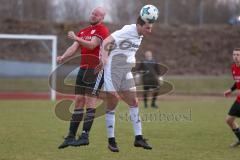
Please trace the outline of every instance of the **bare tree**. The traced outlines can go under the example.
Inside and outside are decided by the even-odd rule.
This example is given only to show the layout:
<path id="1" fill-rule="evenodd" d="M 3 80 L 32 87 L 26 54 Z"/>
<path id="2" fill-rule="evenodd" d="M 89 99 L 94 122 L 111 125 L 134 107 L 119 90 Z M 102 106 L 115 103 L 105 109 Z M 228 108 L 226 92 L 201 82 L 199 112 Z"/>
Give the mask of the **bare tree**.
<path id="1" fill-rule="evenodd" d="M 17 19 L 21 18 L 18 16 L 22 14 L 20 12 L 22 7 L 20 3 L 22 1 L 17 1 L 17 2 L 13 0 L 7 0 L 9 1 L 4 0 L 0 0 L 0 19 Z"/>
<path id="2" fill-rule="evenodd" d="M 25 20 L 48 20 L 48 18 L 51 13 L 51 4 L 49 0 L 40 0 L 36 1 L 28 0 L 23 0 L 23 16 Z"/>
<path id="3" fill-rule="evenodd" d="M 204 10 L 205 18 L 205 23 L 210 24 L 214 24 L 227 23 L 233 13 L 233 10 L 230 10 L 228 4 L 221 3 L 219 4 L 214 0 L 208 0 L 210 1 L 205 0 Z"/>
<path id="4" fill-rule="evenodd" d="M 119 23 L 123 24 L 130 23 L 134 23 L 137 17 L 142 6 L 150 3 L 158 7 L 160 11 L 159 20 L 161 23 L 178 24 L 193 24 L 195 25 L 203 23 L 227 23 L 228 19 L 234 15 L 240 14 L 240 0 L 158 0 L 154 1 L 144 0 L 115 0 L 113 4 L 111 0 L 104 0 L 100 1 L 94 0 L 55 0 L 57 5 L 53 6 L 53 0 L 0 0 L 0 20 L 8 19 L 29 20 L 35 20 L 64 21 L 84 21 L 88 20 L 89 14 L 92 8 L 100 4 L 106 7 L 106 8 L 110 8 L 108 13 L 113 23 Z"/>
<path id="5" fill-rule="evenodd" d="M 114 4 L 112 6 L 112 10 L 111 15 L 113 22 L 118 23 L 125 24 L 129 23 L 133 23 L 135 22 L 137 17 L 138 17 L 141 6 L 141 1 L 125 0 L 116 0 Z"/>
<path id="6" fill-rule="evenodd" d="M 63 1 L 59 1 L 59 4 L 55 11 L 59 12 L 61 17 L 61 22 L 62 20 L 67 21 L 73 21 L 80 20 L 82 21 L 87 19 L 85 19 L 86 11 L 86 7 L 84 6 L 88 6 L 90 2 L 88 1 L 80 2 L 82 1 L 76 0 L 61 0 Z"/>

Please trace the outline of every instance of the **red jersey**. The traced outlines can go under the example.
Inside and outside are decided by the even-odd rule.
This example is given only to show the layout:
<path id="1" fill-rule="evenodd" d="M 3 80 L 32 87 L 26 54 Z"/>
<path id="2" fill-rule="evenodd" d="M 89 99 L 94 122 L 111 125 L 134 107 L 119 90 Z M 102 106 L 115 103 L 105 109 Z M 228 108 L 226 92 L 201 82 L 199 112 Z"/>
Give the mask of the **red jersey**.
<path id="1" fill-rule="evenodd" d="M 238 66 L 235 64 L 233 64 L 231 68 L 232 72 L 233 78 L 236 84 L 236 88 L 240 90 L 240 66 Z M 237 101 L 240 102 L 240 95 L 237 95 Z"/>
<path id="2" fill-rule="evenodd" d="M 108 37 L 109 33 L 108 28 L 104 25 L 102 23 L 100 24 L 94 25 L 88 26 L 88 27 L 81 30 L 77 33 L 77 36 L 85 40 L 90 41 L 91 41 L 92 37 L 95 36 L 99 38 L 103 41 L 104 39 Z M 94 69 L 99 63 L 99 57 L 100 45 L 98 46 L 92 50 L 86 48 L 81 46 L 81 62 L 80 67 L 86 69 Z"/>

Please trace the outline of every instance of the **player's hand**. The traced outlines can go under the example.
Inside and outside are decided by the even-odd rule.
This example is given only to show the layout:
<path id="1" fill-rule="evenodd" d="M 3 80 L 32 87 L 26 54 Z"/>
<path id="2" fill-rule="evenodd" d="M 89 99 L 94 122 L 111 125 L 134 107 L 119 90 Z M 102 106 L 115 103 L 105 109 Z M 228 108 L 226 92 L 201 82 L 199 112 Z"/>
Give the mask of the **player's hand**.
<path id="1" fill-rule="evenodd" d="M 134 77 L 135 78 L 135 82 L 138 86 L 140 83 L 140 74 L 138 72 Z"/>
<path id="2" fill-rule="evenodd" d="M 160 85 L 163 85 L 164 84 L 164 80 L 162 76 L 159 76 L 158 79 L 160 83 Z"/>
<path id="3" fill-rule="evenodd" d="M 224 94 L 225 97 L 229 97 L 231 94 L 231 90 L 229 89 L 225 91 Z"/>
<path id="4" fill-rule="evenodd" d="M 77 40 L 78 37 L 77 37 L 73 31 L 69 31 L 68 34 L 68 38 L 73 40 Z"/>
<path id="5" fill-rule="evenodd" d="M 136 73 L 135 78 L 140 78 L 140 74 L 138 73 Z"/>
<path id="6" fill-rule="evenodd" d="M 95 67 L 94 72 L 94 74 L 96 74 L 100 72 L 103 68 L 103 63 L 101 62 Z"/>
<path id="7" fill-rule="evenodd" d="M 64 59 L 63 61 L 63 56 L 58 56 L 57 59 L 57 63 L 63 63 Z"/>

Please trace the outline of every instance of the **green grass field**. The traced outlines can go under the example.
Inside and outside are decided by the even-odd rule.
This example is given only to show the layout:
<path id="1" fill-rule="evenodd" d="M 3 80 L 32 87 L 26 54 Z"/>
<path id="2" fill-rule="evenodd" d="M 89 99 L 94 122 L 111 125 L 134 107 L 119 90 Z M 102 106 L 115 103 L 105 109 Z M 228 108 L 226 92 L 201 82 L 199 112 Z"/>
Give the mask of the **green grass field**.
<path id="1" fill-rule="evenodd" d="M 166 76 L 165 80 L 169 81 L 173 85 L 175 89 L 174 91 L 175 93 L 184 94 L 220 94 L 218 93 L 222 94 L 223 91 L 227 89 L 234 83 L 232 77 L 227 75 L 222 75 L 224 76 Z"/>
<path id="2" fill-rule="evenodd" d="M 232 149 L 228 147 L 230 143 L 234 142 L 235 138 L 225 123 L 224 119 L 229 107 L 232 103 L 234 99 L 229 99 L 209 97 L 197 97 L 193 98 L 171 100 L 165 99 L 159 101 L 160 109 L 146 109 L 141 106 L 141 115 L 143 119 L 143 133 L 153 147 L 151 151 L 133 147 L 133 134 L 132 125 L 124 116 L 128 111 L 126 105 L 122 104 L 119 105 L 116 117 L 116 135 L 120 149 L 120 153 L 111 153 L 107 148 L 107 141 L 104 117 L 98 118 L 95 122 L 92 129 L 90 139 L 90 145 L 82 147 L 70 147 L 63 150 L 58 150 L 57 147 L 63 140 L 69 126 L 68 122 L 61 121 L 54 115 L 54 107 L 55 103 L 47 101 L 0 101 L 0 160 L 64 160 L 68 159 L 81 160 L 89 160 L 93 159 L 104 160 L 111 160 L 115 159 L 124 160 L 157 160 L 161 159 L 168 160 L 224 160 L 228 159 L 233 160 L 238 160 L 240 148 Z M 157 114 L 156 120 L 152 119 L 146 115 Z"/>
<path id="3" fill-rule="evenodd" d="M 233 83 L 232 77 L 227 75 L 219 76 L 170 76 L 166 75 L 163 79 L 171 83 L 174 87 L 174 93 L 183 94 L 220 94 L 226 89 L 230 87 Z M 48 92 L 49 90 L 48 79 L 44 78 L 19 78 L 15 79 L 11 78 L 0 78 L 0 92 Z M 66 83 L 74 84 L 74 79 L 68 79 L 67 78 Z"/>

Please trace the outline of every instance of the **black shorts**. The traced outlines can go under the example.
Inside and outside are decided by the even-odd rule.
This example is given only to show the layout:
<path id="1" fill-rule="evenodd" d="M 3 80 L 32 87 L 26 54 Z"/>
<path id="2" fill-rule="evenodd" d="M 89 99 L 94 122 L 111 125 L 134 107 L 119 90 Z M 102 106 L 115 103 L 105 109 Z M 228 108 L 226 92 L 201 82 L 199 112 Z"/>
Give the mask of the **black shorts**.
<path id="1" fill-rule="evenodd" d="M 236 117 L 240 117 L 240 103 L 236 101 L 235 101 L 231 108 L 230 109 L 228 115 Z"/>
<path id="2" fill-rule="evenodd" d="M 80 68 L 76 79 L 75 94 L 86 95 L 86 94 L 91 95 L 97 95 L 100 90 L 102 86 L 104 81 L 103 76 L 103 71 L 101 71 L 97 74 L 94 74 L 94 69 L 82 69 Z"/>
<path id="3" fill-rule="evenodd" d="M 143 88 L 146 92 L 147 91 L 151 89 L 157 89 L 159 87 L 155 85 L 144 85 Z"/>
<path id="4" fill-rule="evenodd" d="M 143 89 L 146 91 L 150 89 L 155 89 L 159 87 L 159 84 L 157 80 L 148 80 L 150 81 L 143 80 Z"/>

